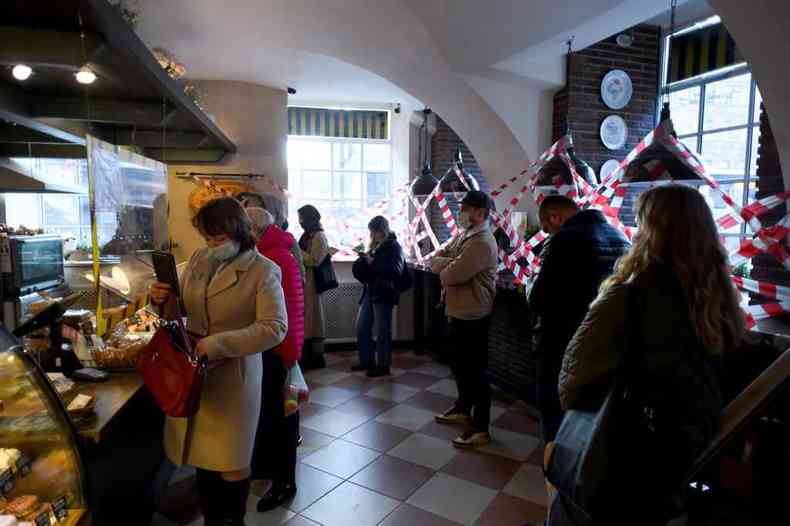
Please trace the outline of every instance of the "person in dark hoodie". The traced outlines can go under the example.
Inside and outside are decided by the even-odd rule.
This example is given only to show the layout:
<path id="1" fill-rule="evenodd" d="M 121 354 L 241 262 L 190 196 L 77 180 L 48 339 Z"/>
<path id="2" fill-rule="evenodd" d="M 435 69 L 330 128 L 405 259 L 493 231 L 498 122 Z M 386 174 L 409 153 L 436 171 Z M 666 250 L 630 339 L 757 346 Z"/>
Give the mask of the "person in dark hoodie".
<path id="1" fill-rule="evenodd" d="M 405 260 L 402 248 L 397 239 L 395 234 L 391 232 L 388 221 L 383 216 L 376 216 L 369 223 L 371 242 L 369 251 L 360 254 L 352 269 L 354 277 L 365 286 L 360 304 L 357 327 L 359 363 L 351 367 L 353 371 L 367 371 L 367 377 L 379 377 L 389 375 L 392 355 L 392 317 L 393 307 L 398 303 L 400 293 L 395 283 L 405 270 Z M 373 336 L 374 325 L 376 333 L 375 343 Z"/>

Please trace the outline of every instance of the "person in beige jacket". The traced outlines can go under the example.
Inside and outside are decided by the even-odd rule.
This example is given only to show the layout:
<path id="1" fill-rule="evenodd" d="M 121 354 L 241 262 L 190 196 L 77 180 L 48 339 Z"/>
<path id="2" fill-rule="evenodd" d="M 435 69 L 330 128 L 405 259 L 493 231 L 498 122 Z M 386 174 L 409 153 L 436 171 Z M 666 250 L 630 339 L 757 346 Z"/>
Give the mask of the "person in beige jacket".
<path id="1" fill-rule="evenodd" d="M 315 270 L 330 254 L 330 247 L 322 226 L 320 212 L 312 205 L 305 205 L 298 210 L 299 221 L 303 231 L 298 244 L 301 250 L 302 260 L 305 266 L 306 276 L 304 289 L 305 299 L 305 338 L 301 364 L 303 368 L 308 369 L 322 368 L 326 366 L 324 355 L 325 318 L 321 295 L 316 289 Z"/>
<path id="2" fill-rule="evenodd" d="M 262 362 L 258 354 L 268 351 L 282 342 L 287 332 L 287 317 L 279 267 L 256 252 L 249 219 L 238 201 L 232 198 L 221 198 L 205 204 L 192 221 L 209 246 L 194 252 L 181 278 L 182 303 L 186 309 L 188 331 L 202 337 L 196 347 L 197 353 L 208 361 L 208 371 L 203 387 L 199 411 L 191 418 L 167 418 L 164 433 L 165 451 L 172 463 L 197 467 L 198 490 L 206 526 L 222 525 L 243 526 L 249 487 L 250 466 L 261 405 Z M 174 314 L 174 299 L 167 285 L 157 283 L 151 287 L 152 303 L 167 306 L 166 313 Z"/>
<path id="3" fill-rule="evenodd" d="M 491 439 L 489 434 L 491 391 L 486 375 L 488 360 L 488 332 L 496 289 L 497 247 L 488 219 L 492 204 L 488 195 L 479 191 L 469 191 L 462 201 L 459 223 L 465 230 L 431 261 L 432 271 L 439 274 L 444 293 L 451 340 L 455 347 L 452 368 L 459 394 L 454 406 L 435 418 L 439 423 L 471 426 L 453 441 L 455 447 L 470 448 L 488 444 Z"/>

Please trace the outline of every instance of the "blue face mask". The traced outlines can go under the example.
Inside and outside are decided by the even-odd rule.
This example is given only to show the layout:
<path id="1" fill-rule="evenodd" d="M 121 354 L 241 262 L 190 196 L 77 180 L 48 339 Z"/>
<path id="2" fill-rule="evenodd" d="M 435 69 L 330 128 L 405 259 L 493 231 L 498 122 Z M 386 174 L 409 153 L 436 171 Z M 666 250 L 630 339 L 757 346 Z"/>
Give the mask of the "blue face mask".
<path id="1" fill-rule="evenodd" d="M 208 256 L 212 259 L 219 262 L 224 262 L 233 258 L 238 254 L 240 247 L 238 243 L 234 241 L 228 241 L 220 245 L 209 249 Z"/>

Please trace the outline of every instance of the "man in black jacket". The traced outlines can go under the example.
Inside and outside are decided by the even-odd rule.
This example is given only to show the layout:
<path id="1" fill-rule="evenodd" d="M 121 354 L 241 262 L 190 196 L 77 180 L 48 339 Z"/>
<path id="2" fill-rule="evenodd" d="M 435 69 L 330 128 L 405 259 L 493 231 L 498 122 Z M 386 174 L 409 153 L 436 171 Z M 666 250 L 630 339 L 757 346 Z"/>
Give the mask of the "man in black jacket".
<path id="1" fill-rule="evenodd" d="M 529 292 L 528 302 L 536 321 L 535 327 L 537 358 L 537 401 L 541 416 L 541 429 L 546 444 L 554 440 L 563 416 L 558 393 L 558 379 L 565 349 L 586 315 L 590 304 L 595 298 L 602 281 L 612 273 L 616 260 L 631 247 L 626 237 L 608 223 L 601 212 L 596 210 L 579 211 L 578 206 L 569 198 L 556 195 L 547 197 L 541 204 L 539 212 L 541 226 L 550 236 L 543 247 L 541 269 Z"/>

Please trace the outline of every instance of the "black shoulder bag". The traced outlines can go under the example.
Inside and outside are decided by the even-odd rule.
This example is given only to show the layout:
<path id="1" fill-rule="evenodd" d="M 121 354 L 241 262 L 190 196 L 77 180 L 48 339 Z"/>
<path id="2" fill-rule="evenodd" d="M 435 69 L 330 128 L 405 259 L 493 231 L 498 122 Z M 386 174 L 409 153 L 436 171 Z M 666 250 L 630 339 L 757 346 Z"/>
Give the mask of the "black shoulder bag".
<path id="1" fill-rule="evenodd" d="M 566 514 L 576 519 L 570 521 L 578 526 L 593 524 L 593 519 L 606 514 L 606 508 L 615 502 L 619 484 L 640 484 L 640 458 L 628 458 L 632 449 L 649 430 L 651 423 L 645 420 L 653 413 L 639 404 L 628 384 L 633 382 L 642 354 L 641 330 L 642 318 L 642 309 L 634 286 L 628 285 L 628 306 L 626 318 L 626 348 L 614 376 L 613 384 L 600 407 L 573 409 L 566 412 L 555 440 L 555 446 L 550 458 L 545 476 L 556 488 Z M 623 479 L 625 465 L 630 476 Z M 651 454 L 643 449 L 642 454 Z"/>
<path id="2" fill-rule="evenodd" d="M 339 286 L 335 272 L 331 260 L 331 254 L 327 254 L 323 261 L 316 267 L 314 269 L 315 285 L 316 291 L 319 295 L 329 290 L 337 288 Z"/>

